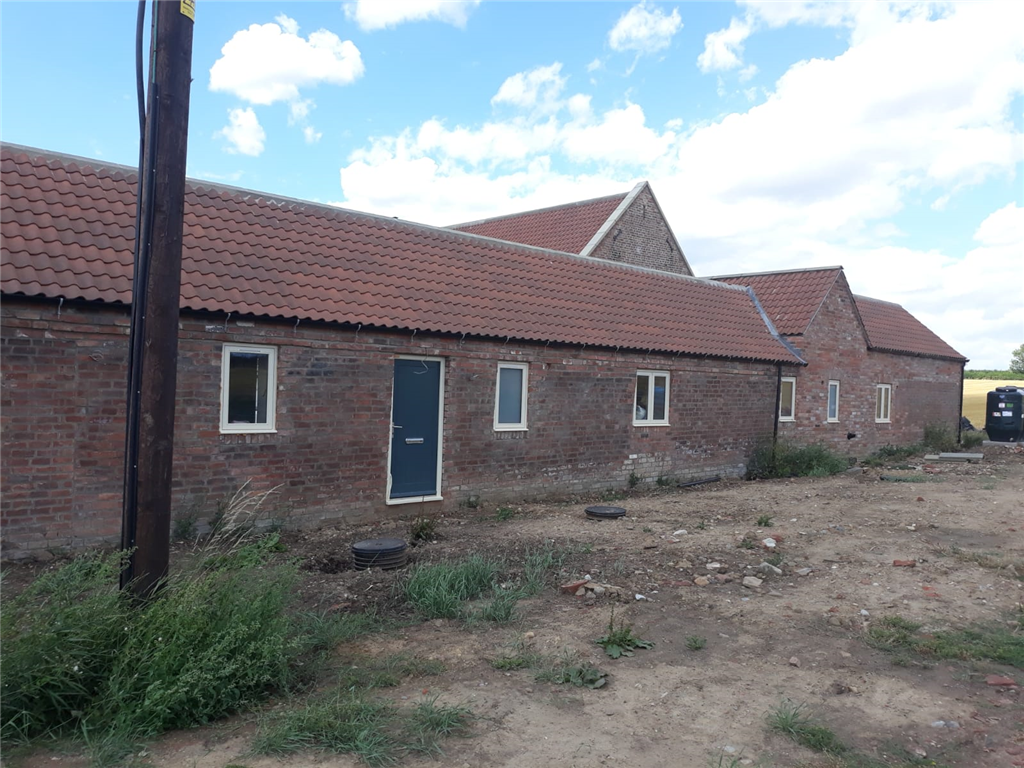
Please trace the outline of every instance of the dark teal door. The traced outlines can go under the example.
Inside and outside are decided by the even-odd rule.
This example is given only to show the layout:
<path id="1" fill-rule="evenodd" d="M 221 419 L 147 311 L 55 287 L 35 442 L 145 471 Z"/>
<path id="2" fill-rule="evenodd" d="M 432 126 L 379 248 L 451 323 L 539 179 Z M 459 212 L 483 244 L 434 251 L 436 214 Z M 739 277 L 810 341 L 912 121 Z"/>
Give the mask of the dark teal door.
<path id="1" fill-rule="evenodd" d="M 394 369 L 390 479 L 390 500 L 426 496 L 438 495 L 439 421 L 441 402 L 441 360 L 396 359 Z"/>

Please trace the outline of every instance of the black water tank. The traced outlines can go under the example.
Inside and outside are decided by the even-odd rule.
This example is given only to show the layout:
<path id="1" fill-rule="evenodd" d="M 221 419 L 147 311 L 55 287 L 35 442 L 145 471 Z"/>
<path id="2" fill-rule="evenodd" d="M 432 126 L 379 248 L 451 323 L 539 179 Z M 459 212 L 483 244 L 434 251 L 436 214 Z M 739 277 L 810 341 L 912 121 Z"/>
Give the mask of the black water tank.
<path id="1" fill-rule="evenodd" d="M 990 440 L 1002 442 L 1020 442 L 1024 437 L 1024 389 L 1011 386 L 997 388 L 987 394 L 985 430 Z"/>

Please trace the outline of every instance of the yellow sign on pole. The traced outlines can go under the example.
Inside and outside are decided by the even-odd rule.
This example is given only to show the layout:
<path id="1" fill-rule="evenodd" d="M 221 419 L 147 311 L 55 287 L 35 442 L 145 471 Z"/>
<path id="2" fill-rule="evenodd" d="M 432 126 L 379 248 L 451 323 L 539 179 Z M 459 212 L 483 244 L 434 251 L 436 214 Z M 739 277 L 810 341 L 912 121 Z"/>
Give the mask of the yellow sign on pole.
<path id="1" fill-rule="evenodd" d="M 184 15 L 188 17 L 194 22 L 195 20 L 195 0 L 180 0 L 180 12 Z"/>

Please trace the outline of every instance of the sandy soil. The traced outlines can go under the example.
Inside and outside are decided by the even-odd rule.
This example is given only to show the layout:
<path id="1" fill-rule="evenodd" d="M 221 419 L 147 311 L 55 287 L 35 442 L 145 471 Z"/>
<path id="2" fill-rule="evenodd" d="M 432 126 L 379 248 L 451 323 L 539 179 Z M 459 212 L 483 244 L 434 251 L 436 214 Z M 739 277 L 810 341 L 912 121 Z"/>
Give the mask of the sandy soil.
<path id="1" fill-rule="evenodd" d="M 714 764 L 721 756 L 776 766 L 824 766 L 833 764 L 766 729 L 764 714 L 785 698 L 808 704 L 845 742 L 874 757 L 921 749 L 939 765 L 980 768 L 1024 765 L 1024 700 L 1019 687 L 987 686 L 986 674 L 1008 674 L 1024 685 L 1024 671 L 991 665 L 950 662 L 896 666 L 891 654 L 868 647 L 864 632 L 879 617 L 896 614 L 924 625 L 925 630 L 1000 621 L 1022 606 L 1024 583 L 1006 563 L 1024 575 L 1024 455 L 1009 447 L 992 447 L 982 463 L 874 470 L 826 479 L 724 483 L 635 494 L 619 502 L 629 513 L 617 521 L 595 521 L 582 514 L 587 503 L 524 506 L 512 519 L 500 523 L 487 506 L 439 521 L 437 541 L 415 548 L 414 560 L 431 561 L 473 552 L 515 553 L 550 542 L 575 549 L 558 581 L 591 578 L 623 588 L 624 597 L 587 600 L 552 588 L 522 604 L 525 620 L 513 627 L 467 627 L 458 621 L 419 622 L 338 650 L 340 655 L 405 653 L 446 663 L 444 676 L 411 681 L 385 694 L 405 704 L 439 694 L 441 702 L 467 704 L 478 716 L 469 738 L 447 740 L 440 764 L 472 767 L 527 766 L 672 768 Z M 402 573 L 352 572 L 347 553 L 352 542 L 372 536 L 407 534 L 406 522 L 289 535 L 289 549 L 305 562 L 304 600 L 342 611 L 373 605 L 395 613 L 391 586 Z M 246 755 L 254 725 L 242 716 L 222 726 L 168 735 L 150 746 L 146 764 L 193 768 L 360 765 L 354 758 L 309 754 L 283 761 Z M 537 682 L 532 671 L 501 672 L 488 663 L 527 633 L 536 651 L 554 654 L 569 647 L 610 674 L 609 685 L 596 691 Z M 593 641 L 604 632 L 612 606 L 656 647 L 612 662 Z M 766 550 L 740 547 L 744 538 L 759 542 L 770 535 L 778 540 L 783 576 L 768 575 L 760 589 L 743 587 L 741 578 L 756 572 Z M 28 765 L 76 765 L 81 758 L 38 753 Z M 689 651 L 684 640 L 693 635 L 707 638 L 706 649 Z M 428 758 L 409 758 L 403 766 L 438 765 Z M 757 529 L 760 515 L 773 515 L 773 527 Z M 885 482 L 882 477 L 926 478 L 924 482 Z M 711 575 L 717 583 L 695 587 L 693 579 Z M 958 722 L 957 729 L 933 727 L 938 720 Z M 893 567 L 896 560 L 915 559 L 916 567 Z"/>

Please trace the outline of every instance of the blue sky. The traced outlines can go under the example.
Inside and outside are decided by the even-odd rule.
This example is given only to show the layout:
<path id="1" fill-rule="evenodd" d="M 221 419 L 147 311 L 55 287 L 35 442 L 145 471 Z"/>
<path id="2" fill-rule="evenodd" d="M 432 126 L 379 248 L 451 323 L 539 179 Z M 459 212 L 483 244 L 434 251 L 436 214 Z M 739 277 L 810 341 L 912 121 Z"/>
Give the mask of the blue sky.
<path id="1" fill-rule="evenodd" d="M 515 2 L 412 0 L 384 2 L 199 2 L 194 39 L 188 171 L 192 177 L 441 225 L 628 190 L 639 179 L 649 179 L 697 275 L 842 264 L 855 291 L 901 303 L 973 361 L 969 367 L 1006 367 L 1011 350 L 1024 340 L 1024 197 L 1021 184 L 1024 89 L 1024 15 L 1016 3 L 723 3 Z M 134 2 L 31 3 L 5 2 L 2 8 L 2 140 L 118 163 L 135 164 L 138 140 L 134 82 Z"/>

